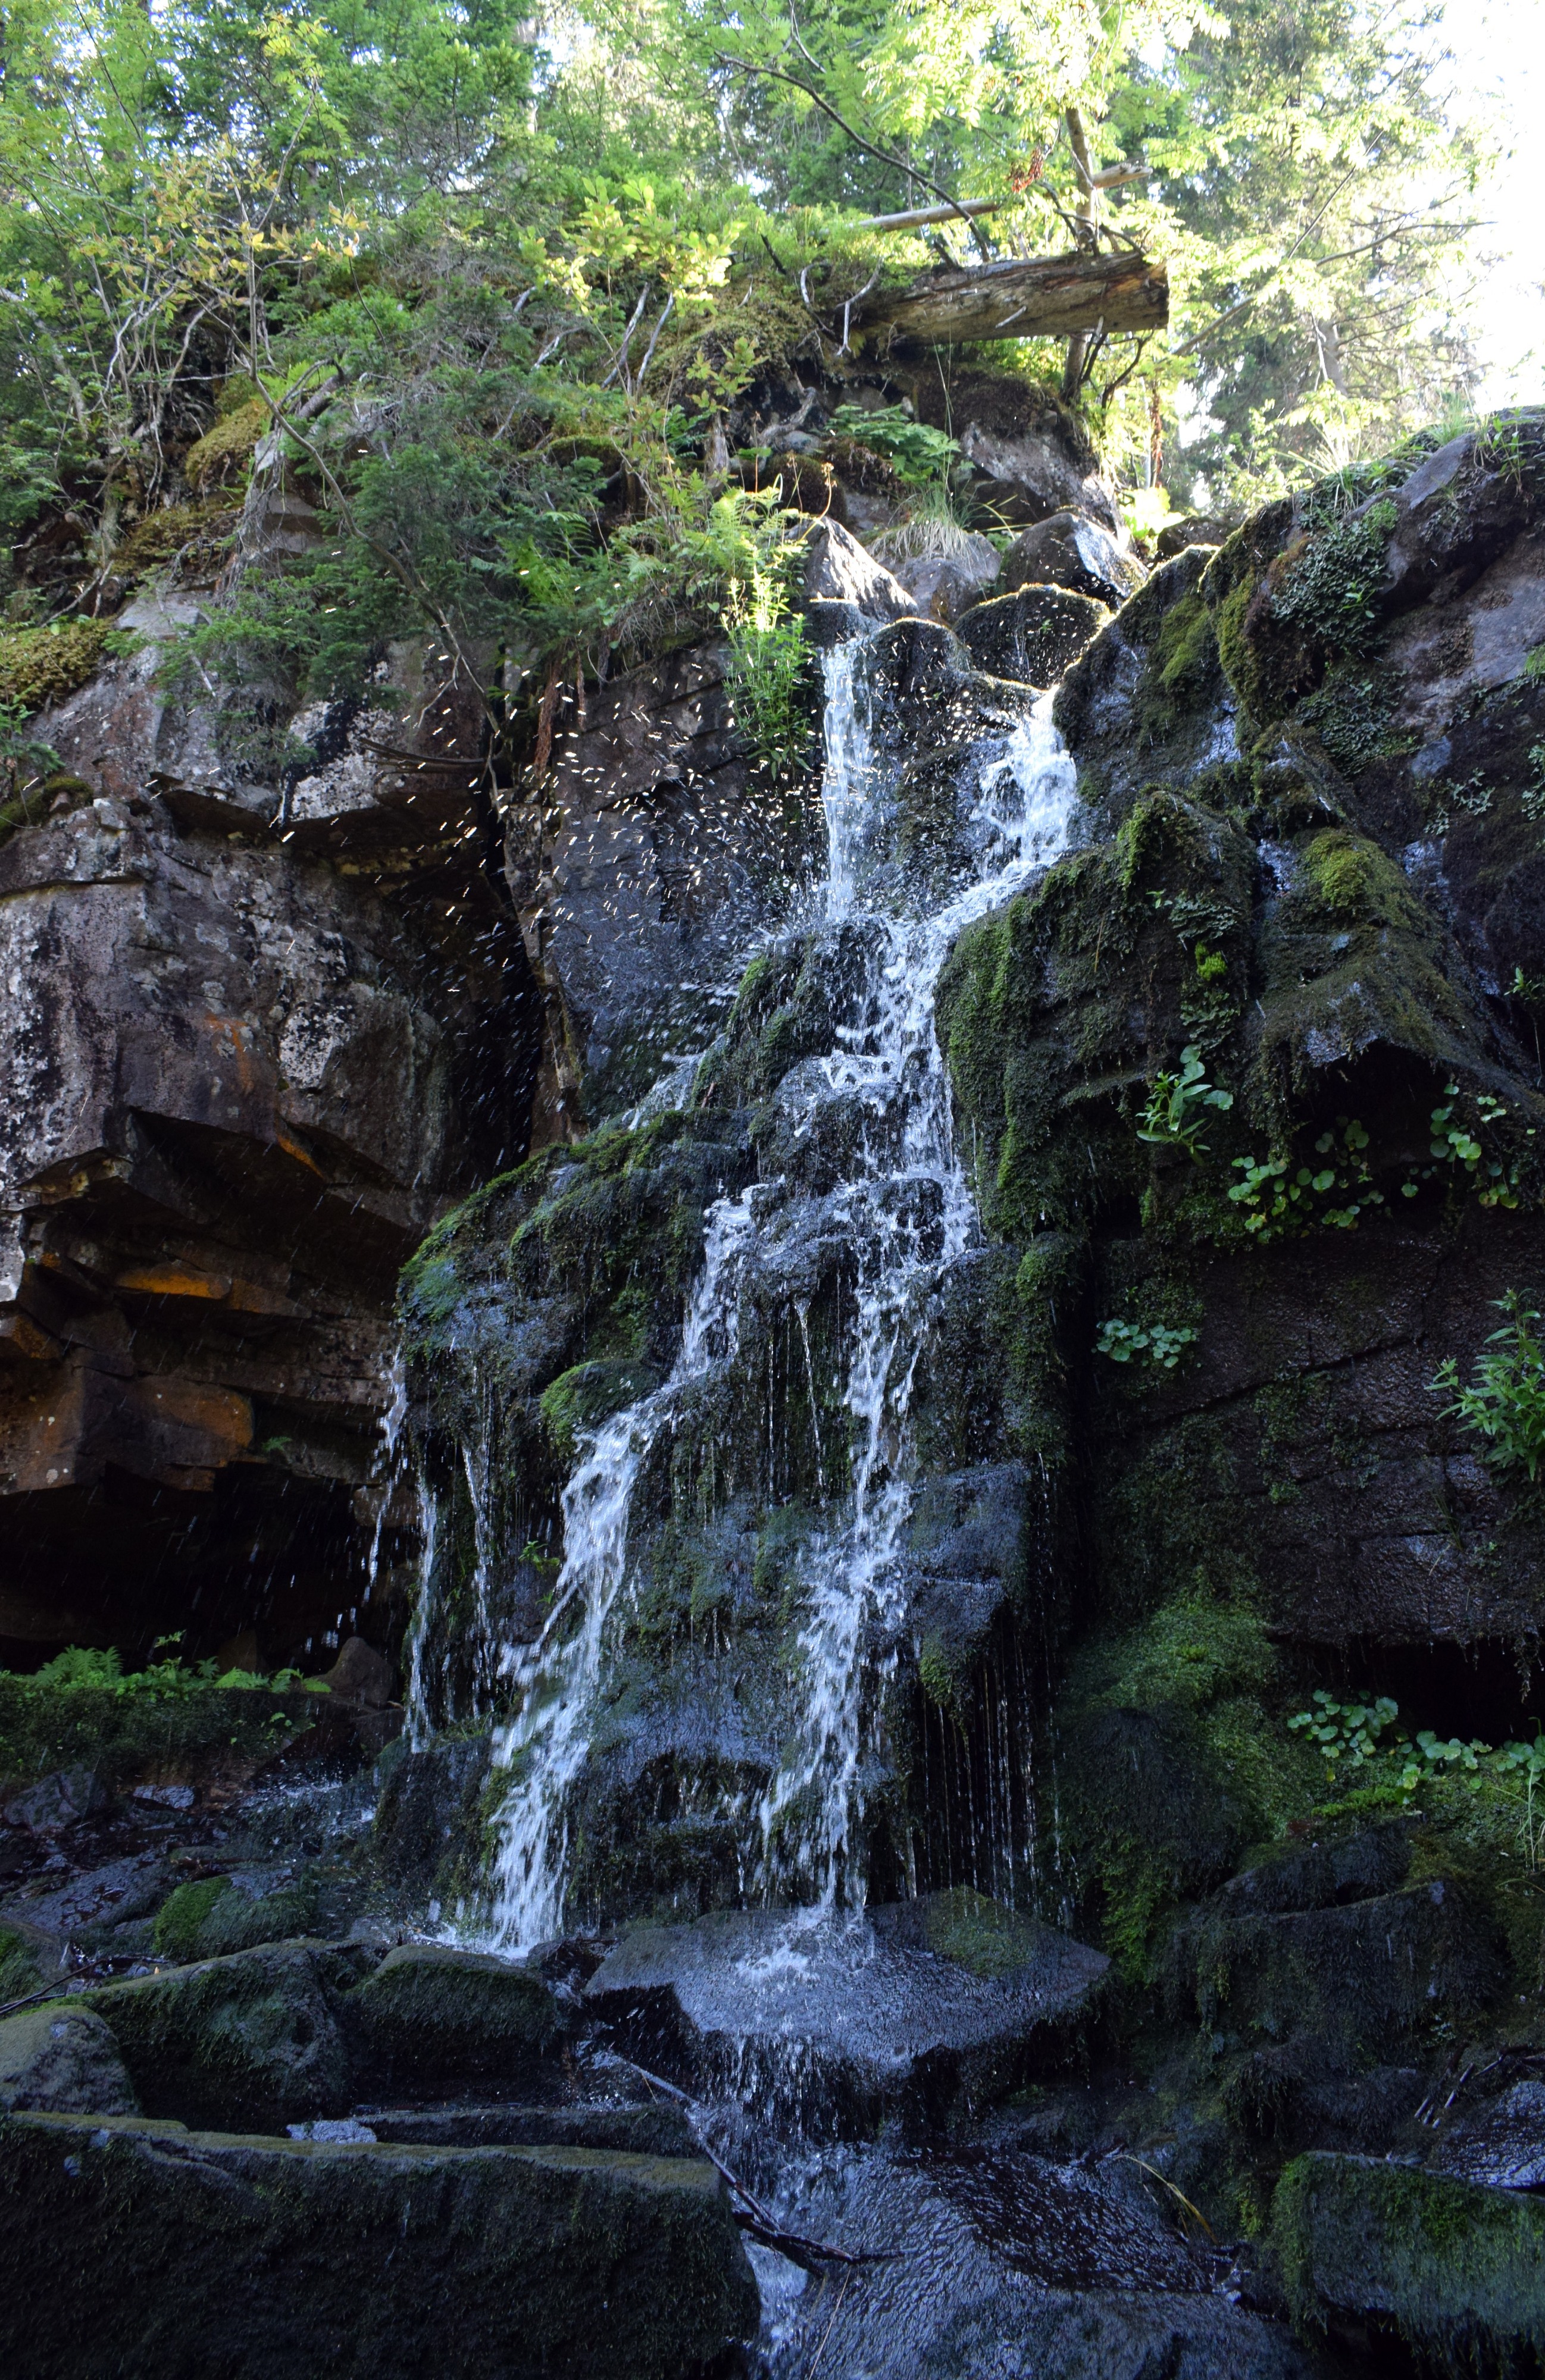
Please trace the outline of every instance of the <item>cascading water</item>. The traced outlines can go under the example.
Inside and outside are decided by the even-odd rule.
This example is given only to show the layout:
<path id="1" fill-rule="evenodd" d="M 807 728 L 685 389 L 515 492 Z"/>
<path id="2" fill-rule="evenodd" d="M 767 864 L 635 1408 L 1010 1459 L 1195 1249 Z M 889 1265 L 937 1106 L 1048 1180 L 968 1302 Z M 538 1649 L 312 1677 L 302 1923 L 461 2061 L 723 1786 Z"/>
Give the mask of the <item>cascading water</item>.
<path id="1" fill-rule="evenodd" d="M 551 1614 L 535 1643 L 505 1661 L 519 1713 L 496 1739 L 495 1760 L 516 1773 L 502 1812 L 495 1876 L 497 1935 L 501 1941 L 520 1948 L 551 1937 L 561 1928 L 567 1842 L 566 1804 L 588 1748 L 588 1726 L 602 1672 L 606 1622 L 626 1576 L 630 1504 L 639 1466 L 657 1435 L 669 1423 L 684 1386 L 735 1352 L 736 1261 L 751 1228 L 748 1198 L 719 1204 L 710 1216 L 703 1269 L 689 1305 L 677 1360 L 665 1385 L 612 1419 L 596 1436 L 565 1489 L 563 1504 L 565 1558 Z"/>
<path id="2" fill-rule="evenodd" d="M 797 1138 L 842 1106 L 858 1118 L 845 1180 L 825 1199 L 824 1225 L 850 1247 L 856 1291 L 841 1358 L 841 1397 L 851 1420 L 847 1488 L 802 1557 L 797 1723 L 757 1808 L 736 1813 L 743 1834 L 742 1875 L 768 1900 L 858 1908 L 865 1897 L 860 1824 L 874 1716 L 906 1583 L 897 1546 L 913 1505 L 907 1418 L 931 1299 L 977 1236 L 974 1201 L 954 1146 L 948 1081 L 933 1023 L 938 976 L 961 929 L 1009 897 L 1066 846 L 1076 772 L 1051 722 L 1051 697 L 976 751 L 973 861 L 931 907 L 902 890 L 886 840 L 894 775 L 878 752 L 864 643 L 848 644 L 826 656 L 824 800 L 829 867 L 817 900 L 823 926 L 858 952 L 829 1054 L 796 1066 L 777 1094 Z M 563 1496 L 565 1557 L 554 1608 L 537 1643 L 507 1652 L 503 1664 L 518 1712 L 496 1740 L 495 1759 L 513 1772 L 500 1820 L 492 1935 L 501 1948 L 527 1947 L 561 1930 L 566 1889 L 568 1798 L 583 1768 L 606 1669 L 609 1624 L 627 1581 L 630 1504 L 642 1463 L 692 1383 L 735 1357 L 743 1286 L 757 1269 L 773 1271 L 797 1224 L 798 1195 L 770 1181 L 711 1209 L 704 1258 L 675 1368 L 665 1384 L 609 1421 L 590 1441 Z M 806 1366 L 811 1364 L 807 1314 L 798 1313 Z"/>

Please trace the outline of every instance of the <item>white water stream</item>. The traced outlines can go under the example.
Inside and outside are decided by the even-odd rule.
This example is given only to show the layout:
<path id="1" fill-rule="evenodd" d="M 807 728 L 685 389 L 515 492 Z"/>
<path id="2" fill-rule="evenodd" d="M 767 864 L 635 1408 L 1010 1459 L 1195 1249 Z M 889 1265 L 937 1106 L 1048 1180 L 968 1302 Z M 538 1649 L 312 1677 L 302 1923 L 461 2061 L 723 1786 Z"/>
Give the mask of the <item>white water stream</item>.
<path id="1" fill-rule="evenodd" d="M 947 1075 L 934 1029 L 934 991 L 960 929 L 1008 898 L 1067 846 L 1076 771 L 1051 722 L 1050 694 L 1015 728 L 978 746 L 975 875 L 932 911 L 899 909 L 883 844 L 891 786 L 871 735 L 867 648 L 860 642 L 827 655 L 824 800 L 830 855 L 821 902 L 829 926 L 858 926 L 864 964 L 830 1055 L 800 1064 L 777 1094 L 797 1132 L 835 1101 L 861 1116 L 849 1178 L 829 1204 L 857 1267 L 856 1309 L 844 1352 L 844 1399 L 851 1417 L 850 1488 L 805 1557 L 797 1731 L 752 1819 L 758 1840 L 744 1845 L 746 1871 L 769 1900 L 813 1902 L 816 1911 L 862 1904 L 864 1883 L 859 1850 L 868 1728 L 877 1699 L 871 1645 L 898 1615 L 900 1539 L 912 1508 L 908 1410 L 931 1298 L 978 1232 L 971 1192 L 954 1146 Z M 500 1949 L 526 1948 L 562 1930 L 567 1868 L 569 1797 L 585 1764 L 607 1656 L 608 1623 L 627 1580 L 629 1507 L 640 1465 L 689 1385 L 736 1354 L 740 1287 L 765 1235 L 771 1258 L 781 1227 L 776 1184 L 761 1184 L 711 1209 L 703 1262 L 672 1376 L 660 1389 L 609 1421 L 590 1443 L 563 1496 L 564 1558 L 553 1609 L 536 1644 L 509 1650 L 502 1661 L 519 1715 L 495 1737 L 495 1761 L 512 1774 L 499 1822 L 492 1938 Z"/>

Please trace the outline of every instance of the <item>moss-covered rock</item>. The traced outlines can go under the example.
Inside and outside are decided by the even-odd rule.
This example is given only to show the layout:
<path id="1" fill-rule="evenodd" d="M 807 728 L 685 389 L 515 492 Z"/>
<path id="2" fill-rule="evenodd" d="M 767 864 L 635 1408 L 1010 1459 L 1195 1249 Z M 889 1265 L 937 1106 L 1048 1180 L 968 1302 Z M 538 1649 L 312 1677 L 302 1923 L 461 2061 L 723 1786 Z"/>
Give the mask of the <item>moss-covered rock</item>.
<path id="1" fill-rule="evenodd" d="M 95 1988 L 81 2000 L 107 2023 L 145 2109 L 183 2120 L 262 2128 L 343 2112 L 350 2093 L 347 2053 L 335 2013 L 339 1988 L 356 1981 L 359 1960 L 286 1943 Z"/>
<path id="2" fill-rule="evenodd" d="M 1476 2187 L 1381 2160 L 1315 2154 L 1296 2160 L 1282 2177 L 1271 2206 L 1271 2238 L 1295 2313 L 1305 2329 L 1393 2333 L 1423 2360 L 1423 2368 L 1455 2376 L 1513 2374 L 1531 2369 L 1545 2349 L 1545 2206 L 1528 2195 Z"/>
<path id="3" fill-rule="evenodd" d="M 1434 1877 L 1402 1888 L 1317 1910 L 1267 1912 L 1242 1909 L 1227 1893 L 1177 1935 L 1173 1956 L 1204 2028 L 1218 2036 L 1280 2041 L 1298 2033 L 1312 2035 L 1327 2063 L 1368 2064 L 1403 2050 L 1410 2057 L 1429 2026 L 1461 2027 L 1478 2017 L 1503 1978 L 1497 1945 L 1479 1911 L 1451 1880 Z"/>
<path id="4" fill-rule="evenodd" d="M 113 2114 L 139 2114 L 139 2104 L 112 2033 L 100 2016 L 62 1998 L 0 2020 L 0 2109 Z"/>
<path id="5" fill-rule="evenodd" d="M 575 2148 L 455 2148 L 232 2139 L 123 2119 L 81 2122 L 44 2116 L 0 2118 L 0 2213 L 6 2242 L 7 2288 L 0 2294 L 0 2350 L 8 2368 L 41 2380 L 79 2380 L 111 2372 L 124 2380 L 189 2380 L 216 2371 L 308 2380 L 320 2367 L 359 2380 L 393 2380 L 441 2365 L 472 2380 L 705 2380 L 758 2325 L 758 2294 L 718 2177 L 708 2164 Z"/>
<path id="6" fill-rule="evenodd" d="M 168 1897 L 154 1919 L 153 1940 L 156 1951 L 180 1961 L 204 1961 L 306 1934 L 315 1923 L 317 1901 L 314 1881 L 304 1878 L 266 1895 L 250 1895 L 233 1887 L 228 1876 L 214 1876 L 180 1885 Z"/>
<path id="7" fill-rule="evenodd" d="M 491 1956 L 431 1945 L 406 1945 L 390 1951 L 380 1966 L 347 1998 L 343 2013 L 359 2061 L 376 2088 L 388 2078 L 415 2090 L 454 2087 L 474 2081 L 508 2082 L 554 2046 L 562 2027 L 552 1990 L 534 1971 Z"/>

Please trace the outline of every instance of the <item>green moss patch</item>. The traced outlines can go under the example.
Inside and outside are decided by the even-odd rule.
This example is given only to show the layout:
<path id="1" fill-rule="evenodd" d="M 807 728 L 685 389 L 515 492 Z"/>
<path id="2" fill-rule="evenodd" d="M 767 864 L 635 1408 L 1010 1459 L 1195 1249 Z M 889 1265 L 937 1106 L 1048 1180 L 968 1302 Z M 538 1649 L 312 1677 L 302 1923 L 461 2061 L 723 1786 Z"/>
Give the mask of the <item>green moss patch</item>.
<path id="1" fill-rule="evenodd" d="M 0 634 L 0 702 L 16 705 L 28 714 L 58 703 L 82 686 L 95 673 L 109 650 L 112 623 L 83 619 L 52 627 L 13 630 Z"/>
<path id="2" fill-rule="evenodd" d="M 182 468 L 189 486 L 199 492 L 223 484 L 243 472 L 258 443 L 272 424 L 273 409 L 262 397 L 255 397 L 224 415 L 187 453 Z"/>
<path id="3" fill-rule="evenodd" d="M 1296 2320 L 1311 2331 L 1338 2321 L 1389 2327 L 1443 2374 L 1522 2371 L 1527 2353 L 1545 2354 L 1545 2204 L 1527 2195 L 1476 2187 L 1381 2160 L 1315 2154 L 1299 2158 L 1282 2175 L 1271 2208 L 1271 2237 Z"/>
<path id="4" fill-rule="evenodd" d="M 229 544 L 239 516 L 234 504 L 226 499 L 166 506 L 145 515 L 126 535 L 113 555 L 114 573 L 124 577 L 137 577 L 170 562 L 195 544 L 214 549 Z"/>

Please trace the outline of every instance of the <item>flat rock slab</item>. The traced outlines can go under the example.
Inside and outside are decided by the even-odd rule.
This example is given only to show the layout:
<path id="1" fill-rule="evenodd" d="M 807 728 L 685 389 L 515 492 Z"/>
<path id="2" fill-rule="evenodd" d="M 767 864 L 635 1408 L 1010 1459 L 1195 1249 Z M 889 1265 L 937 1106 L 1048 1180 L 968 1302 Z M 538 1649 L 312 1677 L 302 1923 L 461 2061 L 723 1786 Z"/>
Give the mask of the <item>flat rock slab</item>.
<path id="1" fill-rule="evenodd" d="M 1271 2236 L 1294 2308 L 1302 2322 L 1362 2339 L 1368 2330 L 1393 2332 L 1440 2370 L 1512 2373 L 1535 2368 L 1530 2357 L 1545 2356 L 1545 2204 L 1524 2193 L 1484 2188 L 1382 2160 L 1316 2153 L 1298 2158 L 1283 2173 L 1273 2200 Z"/>
<path id="2" fill-rule="evenodd" d="M 481 2380 L 690 2380 L 756 2331 L 759 2295 L 719 2178 L 706 2163 L 560 2148 L 444 2148 L 235 2138 L 128 2119 L 92 2121 L 44 2115 L 0 2117 L 0 2203 L 7 2285 L 0 2293 L 0 2369 L 46 2380 L 314 2380 L 317 2373 L 387 2380 L 440 2370 Z"/>
<path id="3" fill-rule="evenodd" d="M 441 2146 L 571 2146 L 675 2157 L 695 2158 L 700 2152 L 685 2111 L 678 2104 L 656 2102 L 645 2105 L 610 2105 L 602 2103 L 462 2105 L 399 2110 L 367 2110 L 359 2119 L 376 2140 Z"/>
<path id="4" fill-rule="evenodd" d="M 586 2003 L 634 2042 L 644 2063 L 654 2053 L 818 2129 L 864 2130 L 898 2101 L 928 2107 L 957 2096 L 977 2101 L 1016 2082 L 1037 2045 L 1052 2051 L 1087 2009 L 1110 1963 L 1102 1954 L 969 1893 L 955 1892 L 860 1917 L 765 1911 L 715 1913 L 689 1926 L 635 1929 L 608 1955 L 586 1989 Z"/>

